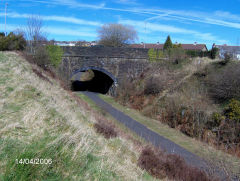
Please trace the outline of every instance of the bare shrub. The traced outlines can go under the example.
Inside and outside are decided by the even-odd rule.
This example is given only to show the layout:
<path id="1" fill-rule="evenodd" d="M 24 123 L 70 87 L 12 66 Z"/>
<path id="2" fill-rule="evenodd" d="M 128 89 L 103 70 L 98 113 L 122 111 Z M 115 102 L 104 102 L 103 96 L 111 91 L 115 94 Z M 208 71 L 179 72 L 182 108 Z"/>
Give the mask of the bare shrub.
<path id="1" fill-rule="evenodd" d="M 163 77 L 159 76 L 161 77 L 152 77 L 146 80 L 144 88 L 144 94 L 148 95 L 151 94 L 157 94 L 161 92 L 165 87 L 165 83 L 164 85 L 165 81 L 160 79 Z"/>
<path id="2" fill-rule="evenodd" d="M 204 181 L 217 180 L 215 179 L 210 179 L 206 173 L 197 168 L 188 166 L 184 160 L 179 156 L 174 154 L 167 154 L 163 152 L 159 149 L 154 149 L 150 146 L 146 146 L 142 151 L 140 156 L 138 160 L 138 164 L 141 168 L 146 170 L 148 172 L 153 176 L 159 179 L 162 179 L 166 177 L 170 179 L 176 180 L 193 181 Z"/>
<path id="3" fill-rule="evenodd" d="M 118 85 L 116 92 L 117 90 L 117 99 L 124 105 L 128 103 L 130 99 L 130 97 L 135 95 L 138 94 L 137 88 L 136 84 L 133 79 L 132 79 L 127 76 L 121 81 L 121 82 L 119 86 Z"/>
<path id="4" fill-rule="evenodd" d="M 110 138 L 116 137 L 117 135 L 117 133 L 112 125 L 106 125 L 108 124 L 101 122 L 96 123 L 94 125 L 95 130 L 96 128 L 97 133 L 102 134 L 105 138 L 109 139 Z"/>
<path id="5" fill-rule="evenodd" d="M 206 88 L 196 80 L 192 78 L 192 80 L 184 84 L 179 88 L 177 92 L 164 98 L 164 102 L 158 103 L 159 110 L 158 113 L 160 116 L 159 120 L 169 125 L 170 127 L 179 129 L 180 131 L 189 136 L 194 137 L 201 138 L 204 132 L 205 125 L 211 118 L 212 113 L 217 109 L 215 107 L 209 99 L 206 92 Z"/>
<path id="6" fill-rule="evenodd" d="M 163 166 L 164 160 L 164 154 L 163 152 L 159 150 L 155 151 L 149 146 L 146 146 L 142 151 L 140 156 L 138 160 L 138 164 L 141 168 L 146 170 L 148 172 L 153 176 L 160 179 L 164 178 L 167 176 L 165 171 L 164 168 L 164 164 Z"/>
<path id="7" fill-rule="evenodd" d="M 229 100 L 233 98 L 240 99 L 240 64 L 238 63 L 230 64 L 225 67 L 221 70 L 217 72 L 212 72 L 207 78 L 207 83 L 209 87 L 209 92 L 210 96 L 214 98 L 217 101 L 223 102 L 224 101 Z"/>
<path id="8" fill-rule="evenodd" d="M 49 58 L 48 53 L 45 48 L 46 47 L 40 46 L 35 49 L 35 53 L 33 57 L 36 64 L 46 70 L 49 64 Z"/>

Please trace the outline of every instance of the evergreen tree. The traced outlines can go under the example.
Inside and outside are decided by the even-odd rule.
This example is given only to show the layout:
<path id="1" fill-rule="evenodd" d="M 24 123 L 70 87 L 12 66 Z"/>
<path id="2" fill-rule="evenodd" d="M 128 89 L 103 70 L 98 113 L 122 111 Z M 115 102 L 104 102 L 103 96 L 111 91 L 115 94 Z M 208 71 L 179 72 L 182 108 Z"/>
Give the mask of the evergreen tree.
<path id="1" fill-rule="evenodd" d="M 164 44 L 163 49 L 166 50 L 172 48 L 173 46 L 170 36 L 168 34 L 168 36 Z"/>

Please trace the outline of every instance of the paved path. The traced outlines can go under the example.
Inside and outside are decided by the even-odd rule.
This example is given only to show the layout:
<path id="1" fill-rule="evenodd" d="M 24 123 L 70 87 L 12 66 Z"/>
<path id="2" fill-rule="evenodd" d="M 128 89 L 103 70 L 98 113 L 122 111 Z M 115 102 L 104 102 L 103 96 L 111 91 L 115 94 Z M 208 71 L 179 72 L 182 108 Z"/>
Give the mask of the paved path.
<path id="1" fill-rule="evenodd" d="M 196 155 L 188 151 L 180 146 L 149 129 L 145 126 L 130 117 L 126 115 L 122 112 L 113 107 L 100 98 L 96 93 L 88 92 L 82 92 L 83 94 L 87 96 L 95 102 L 96 104 L 107 112 L 117 120 L 122 123 L 127 127 L 143 138 L 147 141 L 151 142 L 154 146 L 159 147 L 169 153 L 172 153 L 177 154 L 184 158 L 186 162 L 190 165 L 197 167 L 205 171 L 208 171 L 208 167 L 206 162 L 202 159 Z M 220 169 L 216 169 L 216 174 L 220 176 L 222 180 L 226 180 L 225 175 Z"/>

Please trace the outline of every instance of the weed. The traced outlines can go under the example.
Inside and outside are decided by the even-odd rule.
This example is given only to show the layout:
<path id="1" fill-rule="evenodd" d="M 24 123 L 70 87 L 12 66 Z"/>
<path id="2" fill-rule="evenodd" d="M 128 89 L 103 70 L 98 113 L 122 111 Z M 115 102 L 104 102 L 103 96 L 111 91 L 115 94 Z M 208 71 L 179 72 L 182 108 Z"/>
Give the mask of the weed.
<path id="1" fill-rule="evenodd" d="M 10 87 L 8 87 L 6 88 L 7 92 L 11 92 L 14 91 L 14 88 Z"/>

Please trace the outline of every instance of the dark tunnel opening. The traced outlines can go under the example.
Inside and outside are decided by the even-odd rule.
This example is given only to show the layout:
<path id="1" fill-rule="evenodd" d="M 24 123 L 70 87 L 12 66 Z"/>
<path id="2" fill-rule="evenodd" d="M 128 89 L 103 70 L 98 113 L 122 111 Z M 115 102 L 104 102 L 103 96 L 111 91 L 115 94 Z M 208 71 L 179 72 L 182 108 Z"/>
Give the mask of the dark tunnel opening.
<path id="1" fill-rule="evenodd" d="M 113 79 L 106 74 L 100 71 L 96 70 L 92 70 L 92 71 L 94 74 L 93 78 L 90 78 L 92 79 L 86 81 L 80 80 L 72 81 L 72 91 L 86 91 L 95 92 L 103 94 L 106 94 L 109 90 L 114 82 Z"/>

